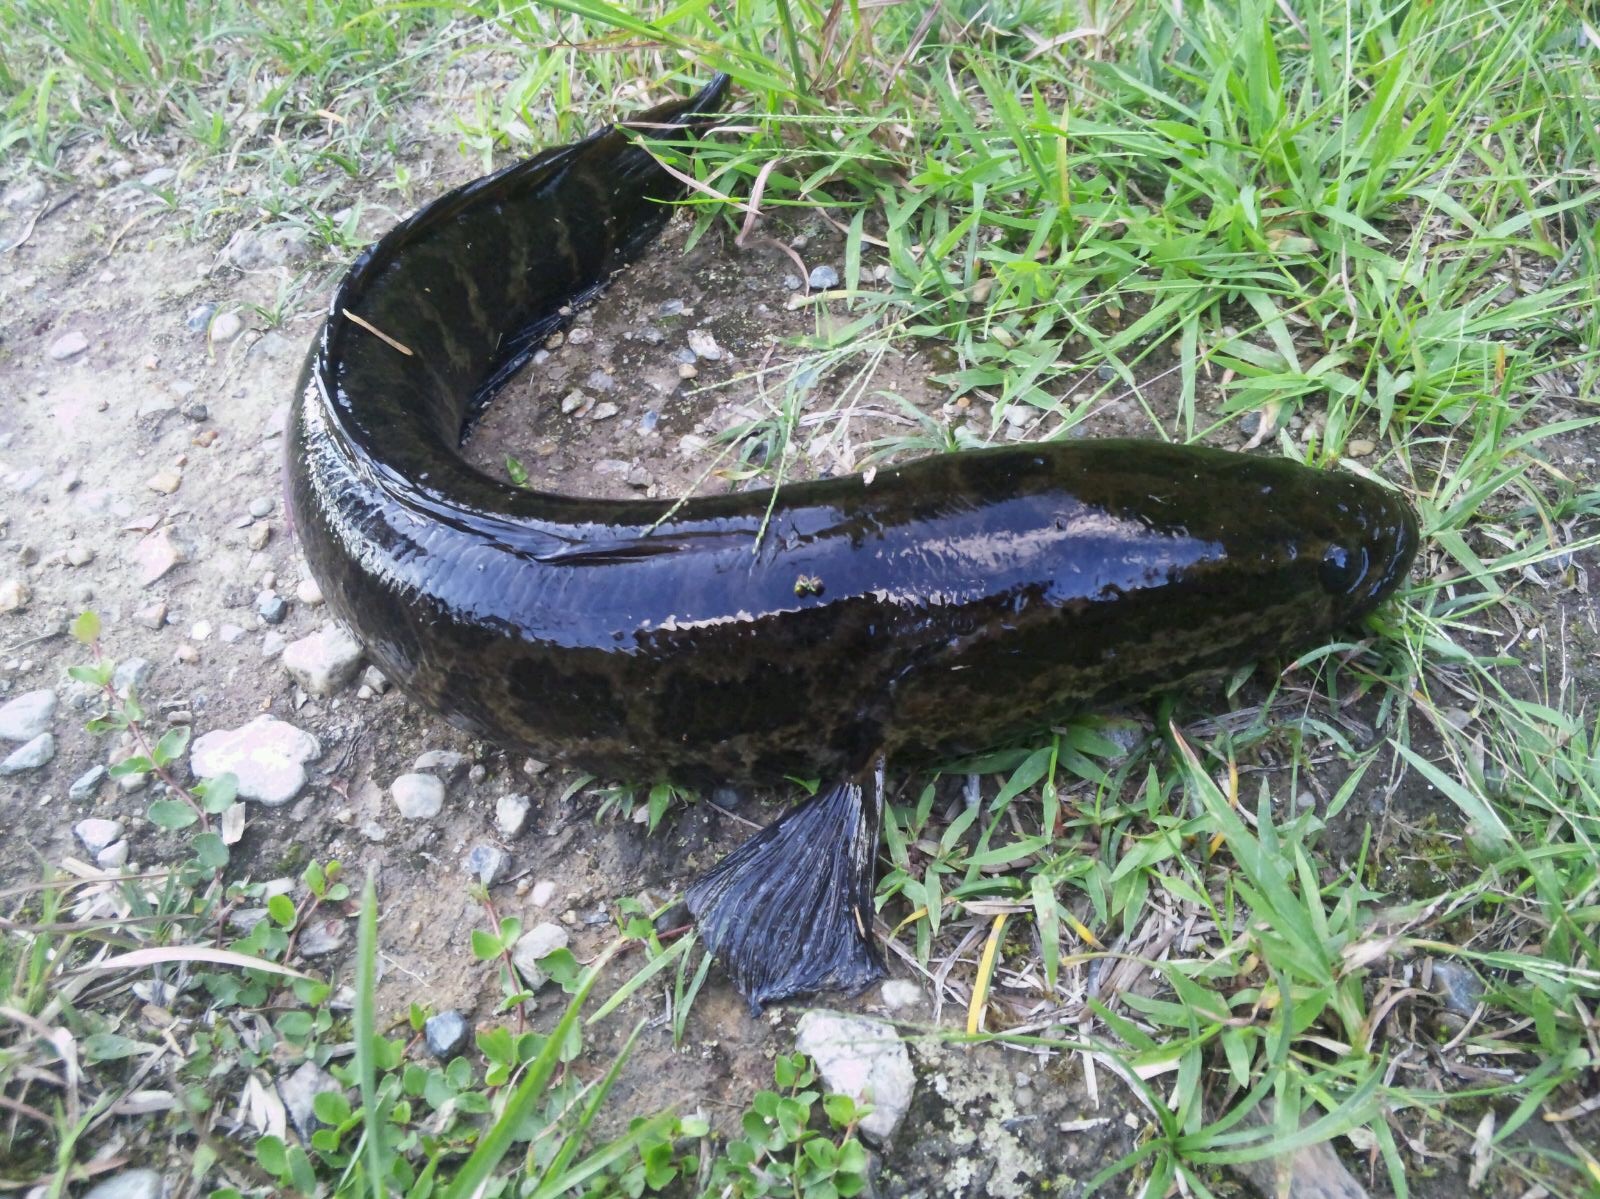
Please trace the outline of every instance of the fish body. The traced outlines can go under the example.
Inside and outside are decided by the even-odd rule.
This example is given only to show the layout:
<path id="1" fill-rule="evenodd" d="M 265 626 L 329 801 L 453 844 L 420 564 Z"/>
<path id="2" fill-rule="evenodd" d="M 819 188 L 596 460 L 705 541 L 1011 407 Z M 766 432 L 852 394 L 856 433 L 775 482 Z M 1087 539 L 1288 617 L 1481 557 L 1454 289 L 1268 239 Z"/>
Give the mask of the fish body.
<path id="1" fill-rule="evenodd" d="M 681 184 L 620 130 L 609 129 L 455 190 L 417 211 L 361 256 L 338 288 L 300 380 L 288 433 L 289 491 L 297 532 L 324 595 L 388 677 L 424 706 L 500 745 L 611 776 L 768 784 L 793 775 L 839 781 L 801 819 L 730 859 L 698 893 L 708 940 L 747 968 L 808 902 L 811 925 L 864 924 L 861 879 L 870 880 L 877 819 L 859 791 L 877 763 L 923 764 L 995 746 L 1068 711 L 1123 701 L 1274 655 L 1304 650 L 1374 608 L 1405 576 L 1418 540 L 1415 519 L 1404 501 L 1375 483 L 1274 458 L 1140 440 L 1070 441 L 943 455 L 859 475 L 673 502 L 585 499 L 519 489 L 470 467 L 459 453 L 465 424 L 498 384 L 661 228 Z M 871 977 L 876 960 L 857 944 L 847 970 L 733 971 L 753 1000 Z M 646 112 L 640 123 L 699 129 L 723 96 L 720 78 L 697 96 Z M 772 901 L 774 925 L 748 944 L 752 875 L 810 874 Z M 851 861 L 795 866 L 832 824 Z M 838 927 L 800 954 L 838 957 Z"/>

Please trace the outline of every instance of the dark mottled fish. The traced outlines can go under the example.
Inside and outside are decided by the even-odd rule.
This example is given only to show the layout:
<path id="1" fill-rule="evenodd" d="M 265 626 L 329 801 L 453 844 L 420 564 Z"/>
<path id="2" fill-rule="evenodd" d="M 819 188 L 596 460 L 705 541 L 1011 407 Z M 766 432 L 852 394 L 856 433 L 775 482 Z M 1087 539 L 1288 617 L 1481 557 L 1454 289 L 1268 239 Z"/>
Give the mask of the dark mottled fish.
<path id="1" fill-rule="evenodd" d="M 1418 537 L 1410 508 L 1376 484 L 1275 459 L 1135 440 L 1049 443 L 933 457 L 876 473 L 784 486 L 763 532 L 770 492 L 727 494 L 682 503 L 582 499 L 520 489 L 474 470 L 458 452 L 465 423 L 496 386 L 662 228 L 681 185 L 623 131 L 611 128 L 455 190 L 414 213 L 359 257 L 335 293 L 297 395 L 288 442 L 291 500 L 299 536 L 316 580 L 380 668 L 413 698 L 463 728 L 510 748 L 613 776 L 769 784 L 793 775 L 825 778 L 821 793 L 754 838 L 691 888 L 690 902 L 706 938 L 753 1005 L 826 986 L 861 987 L 881 972 L 868 935 L 883 763 L 926 763 L 997 745 L 1064 712 L 1129 699 L 1272 655 L 1304 649 L 1371 610 L 1406 574 Z M 721 76 L 697 96 L 643 113 L 640 124 L 703 130 L 727 87 Z"/>

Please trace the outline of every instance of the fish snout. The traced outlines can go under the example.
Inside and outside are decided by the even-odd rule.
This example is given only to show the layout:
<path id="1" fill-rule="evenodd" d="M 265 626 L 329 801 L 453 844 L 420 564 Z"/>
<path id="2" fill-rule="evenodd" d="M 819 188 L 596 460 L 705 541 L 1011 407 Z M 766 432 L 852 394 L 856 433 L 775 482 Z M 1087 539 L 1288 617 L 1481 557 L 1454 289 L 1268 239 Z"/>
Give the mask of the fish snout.
<path id="1" fill-rule="evenodd" d="M 1400 496 L 1385 492 L 1378 501 L 1364 507 L 1364 518 L 1357 527 L 1329 542 L 1319 568 L 1319 580 L 1346 622 L 1355 622 L 1366 616 L 1397 589 L 1408 573 L 1421 540 L 1415 512 Z"/>

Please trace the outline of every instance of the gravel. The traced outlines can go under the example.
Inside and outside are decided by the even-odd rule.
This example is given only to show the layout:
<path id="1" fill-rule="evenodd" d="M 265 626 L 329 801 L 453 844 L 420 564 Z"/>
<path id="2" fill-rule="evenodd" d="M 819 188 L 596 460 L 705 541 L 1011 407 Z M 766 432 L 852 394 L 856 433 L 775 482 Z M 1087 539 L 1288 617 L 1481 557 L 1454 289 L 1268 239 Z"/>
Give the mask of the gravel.
<path id="1" fill-rule="evenodd" d="M 809 286 L 812 290 L 823 290 L 837 287 L 840 282 L 840 277 L 836 269 L 830 265 L 823 264 L 812 268 L 809 273 L 807 281 Z"/>
<path id="2" fill-rule="evenodd" d="M 503 874 L 508 863 L 507 855 L 497 847 L 489 845 L 479 845 L 473 847 L 466 856 L 464 866 L 467 873 L 475 877 L 485 887 L 492 886 Z"/>
<path id="3" fill-rule="evenodd" d="M 163 1199 L 166 1187 L 163 1175 L 152 1169 L 133 1169 L 121 1171 L 102 1180 L 83 1194 L 82 1199 Z"/>
<path id="4" fill-rule="evenodd" d="M 42 733 L 24 744 L 12 752 L 0 762 L 0 776 L 6 776 L 40 768 L 47 764 L 53 757 L 55 752 L 55 742 L 51 733 Z"/>
<path id="5" fill-rule="evenodd" d="M 449 1009 L 429 1017 L 424 1024 L 425 1043 L 430 1053 L 439 1060 L 447 1061 L 459 1055 L 466 1045 L 471 1030 L 468 1021 L 460 1011 Z"/>
<path id="6" fill-rule="evenodd" d="M 529 797 L 523 794 L 512 794 L 499 797 L 496 802 L 496 824 L 502 834 L 509 839 L 519 835 L 526 825 L 531 805 Z"/>
<path id="7" fill-rule="evenodd" d="M 101 784 L 108 776 L 107 768 L 103 765 L 95 765 L 79 776 L 70 786 L 68 792 L 69 799 L 78 802 L 85 802 L 93 797 Z"/>
<path id="8" fill-rule="evenodd" d="M 96 817 L 80 820 L 74 827 L 74 833 L 87 851 L 92 854 L 97 854 L 122 838 L 125 830 L 121 821 Z"/>
<path id="9" fill-rule="evenodd" d="M 263 591 L 257 596 L 256 611 L 263 621 L 269 625 L 277 625 L 282 623 L 288 614 L 288 605 L 285 599 L 275 591 Z M 267 526 L 256 526 L 261 529 Z"/>
<path id="10" fill-rule="evenodd" d="M 536 990 L 548 980 L 548 976 L 537 965 L 539 960 L 570 945 L 570 936 L 565 928 L 553 922 L 544 922 L 533 927 L 519 939 L 512 953 L 513 964 L 524 979 L 530 990 Z"/>
<path id="11" fill-rule="evenodd" d="M 67 361 L 84 352 L 89 344 L 87 336 L 82 331 L 70 331 L 53 340 L 47 350 L 49 358 L 55 361 Z"/>

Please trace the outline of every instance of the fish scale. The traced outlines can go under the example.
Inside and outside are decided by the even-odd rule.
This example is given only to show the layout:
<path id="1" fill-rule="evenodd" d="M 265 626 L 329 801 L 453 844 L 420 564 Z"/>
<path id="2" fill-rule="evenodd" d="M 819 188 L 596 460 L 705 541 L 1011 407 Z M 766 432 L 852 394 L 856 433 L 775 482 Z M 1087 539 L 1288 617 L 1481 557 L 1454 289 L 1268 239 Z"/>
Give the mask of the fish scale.
<path id="1" fill-rule="evenodd" d="M 683 186 L 623 130 L 612 127 L 459 188 L 416 211 L 360 256 L 336 290 L 299 382 L 287 439 L 289 494 L 297 532 L 314 578 L 381 670 L 415 701 L 500 746 L 609 776 L 711 785 L 821 778 L 823 789 L 730 855 L 687 892 L 705 938 L 752 1006 L 827 986 L 860 987 L 882 969 L 868 933 L 884 766 L 928 764 L 1007 743 L 1075 710 L 1124 701 L 1311 647 L 1368 613 L 1404 579 L 1418 542 L 1416 519 L 1404 501 L 1378 483 L 1277 458 L 1141 440 L 1077 440 L 952 453 L 858 475 L 678 501 L 595 500 L 520 489 L 470 467 L 459 452 L 462 433 L 480 405 L 660 230 Z M 703 136 L 728 86 L 720 76 L 697 95 L 644 112 L 640 121 Z"/>

